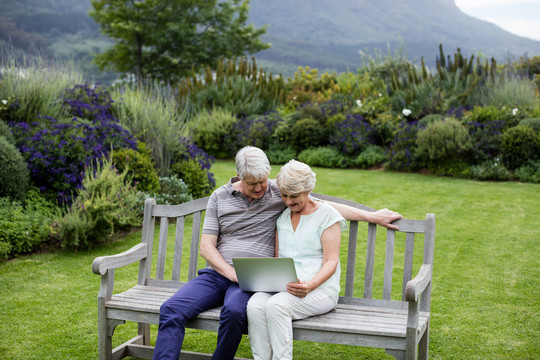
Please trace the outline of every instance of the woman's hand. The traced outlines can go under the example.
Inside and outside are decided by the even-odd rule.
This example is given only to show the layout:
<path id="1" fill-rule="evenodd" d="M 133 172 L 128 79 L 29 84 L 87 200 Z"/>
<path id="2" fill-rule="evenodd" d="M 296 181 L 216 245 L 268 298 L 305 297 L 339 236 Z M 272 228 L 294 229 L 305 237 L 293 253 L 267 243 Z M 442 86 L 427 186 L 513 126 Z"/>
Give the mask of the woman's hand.
<path id="1" fill-rule="evenodd" d="M 291 294 L 298 297 L 302 298 L 306 297 L 308 293 L 312 291 L 314 289 L 307 283 L 309 282 L 300 281 L 299 279 L 298 283 L 292 282 L 287 284 L 287 291 Z"/>

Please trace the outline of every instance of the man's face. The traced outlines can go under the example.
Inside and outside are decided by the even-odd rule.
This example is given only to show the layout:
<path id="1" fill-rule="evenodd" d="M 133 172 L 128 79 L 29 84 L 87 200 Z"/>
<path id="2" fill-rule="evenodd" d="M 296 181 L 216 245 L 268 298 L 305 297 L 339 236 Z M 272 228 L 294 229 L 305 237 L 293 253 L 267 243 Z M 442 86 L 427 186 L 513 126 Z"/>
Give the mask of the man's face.
<path id="1" fill-rule="evenodd" d="M 268 186 L 268 177 L 257 179 L 250 178 L 246 178 L 242 180 L 242 193 L 249 198 L 255 199 L 259 199 L 263 197 L 267 190 Z"/>

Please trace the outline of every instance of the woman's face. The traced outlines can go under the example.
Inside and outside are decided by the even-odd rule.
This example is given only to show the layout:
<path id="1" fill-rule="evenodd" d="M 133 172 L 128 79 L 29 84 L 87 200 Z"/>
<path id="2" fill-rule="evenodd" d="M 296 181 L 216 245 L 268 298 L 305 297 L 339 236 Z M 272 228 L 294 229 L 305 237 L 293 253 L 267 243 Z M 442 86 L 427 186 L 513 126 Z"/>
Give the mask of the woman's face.
<path id="1" fill-rule="evenodd" d="M 308 192 L 303 192 L 299 194 L 286 194 L 282 192 L 281 197 L 283 201 L 292 212 L 301 212 L 305 207 L 308 204 L 309 198 Z"/>

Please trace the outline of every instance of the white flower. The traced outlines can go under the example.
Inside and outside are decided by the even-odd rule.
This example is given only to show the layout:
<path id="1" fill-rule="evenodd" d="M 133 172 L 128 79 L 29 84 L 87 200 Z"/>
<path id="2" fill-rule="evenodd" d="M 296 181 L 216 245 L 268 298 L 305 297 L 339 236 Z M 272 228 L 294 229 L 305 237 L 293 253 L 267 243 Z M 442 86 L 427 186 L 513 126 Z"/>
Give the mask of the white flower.
<path id="1" fill-rule="evenodd" d="M 356 103 L 358 107 L 362 107 L 363 104 L 362 104 L 361 100 L 357 99 L 359 100 L 356 100 Z"/>
<path id="2" fill-rule="evenodd" d="M 377 94 L 380 96 L 378 97 L 382 97 L 382 93 Z"/>
<path id="3" fill-rule="evenodd" d="M 413 112 L 409 109 L 404 109 L 403 108 L 402 113 L 404 116 L 408 116 Z"/>
<path id="4" fill-rule="evenodd" d="M 515 108 L 512 110 L 512 114 L 515 116 L 518 112 L 519 111 L 518 108 Z"/>
<path id="5" fill-rule="evenodd" d="M 5 106 L 7 104 L 7 100 L 2 100 L 2 102 Z"/>

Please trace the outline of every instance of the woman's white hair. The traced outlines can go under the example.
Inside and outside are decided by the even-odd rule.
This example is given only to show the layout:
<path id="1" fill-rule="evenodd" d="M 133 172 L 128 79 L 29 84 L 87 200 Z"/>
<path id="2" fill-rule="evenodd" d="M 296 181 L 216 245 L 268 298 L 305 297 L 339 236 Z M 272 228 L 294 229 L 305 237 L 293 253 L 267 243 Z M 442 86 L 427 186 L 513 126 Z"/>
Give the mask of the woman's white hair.
<path id="1" fill-rule="evenodd" d="M 236 170 L 240 179 L 261 179 L 269 176 L 271 168 L 269 161 L 265 153 L 259 148 L 251 146 L 246 146 L 238 151 L 236 155 Z"/>
<path id="2" fill-rule="evenodd" d="M 307 164 L 297 161 L 293 159 L 283 166 L 277 176 L 276 179 L 277 184 L 282 194 L 286 194 L 290 195 L 299 194 L 305 192 L 310 192 L 314 189 L 316 180 L 316 175 Z"/>

